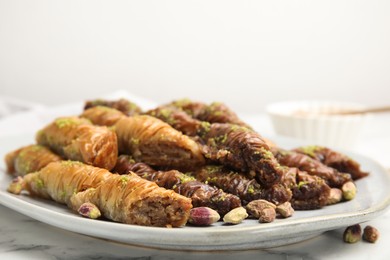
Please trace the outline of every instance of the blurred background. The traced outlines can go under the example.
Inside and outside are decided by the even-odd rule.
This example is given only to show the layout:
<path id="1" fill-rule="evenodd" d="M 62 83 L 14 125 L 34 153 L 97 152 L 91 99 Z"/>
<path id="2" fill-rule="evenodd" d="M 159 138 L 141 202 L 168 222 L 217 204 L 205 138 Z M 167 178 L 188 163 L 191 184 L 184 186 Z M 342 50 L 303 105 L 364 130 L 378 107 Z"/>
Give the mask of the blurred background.
<path id="1" fill-rule="evenodd" d="M 390 1 L 42 1 L 0 0 L 0 95 L 14 97 L 47 105 L 53 105 L 100 97 L 119 89 L 123 89 L 160 103 L 183 97 L 206 101 L 223 101 L 240 113 L 264 112 L 265 105 L 276 101 L 296 99 L 316 99 L 354 101 L 368 105 L 381 105 L 387 103 L 390 91 Z"/>

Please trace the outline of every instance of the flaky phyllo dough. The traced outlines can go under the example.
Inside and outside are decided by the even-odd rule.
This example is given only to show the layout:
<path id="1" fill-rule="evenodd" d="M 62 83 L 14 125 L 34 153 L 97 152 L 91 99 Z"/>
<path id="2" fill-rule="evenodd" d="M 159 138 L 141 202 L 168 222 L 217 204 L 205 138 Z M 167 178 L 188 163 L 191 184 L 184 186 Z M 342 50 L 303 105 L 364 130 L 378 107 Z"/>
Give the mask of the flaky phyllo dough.
<path id="1" fill-rule="evenodd" d="M 201 217 L 225 216 L 241 206 L 248 207 L 254 201 L 266 200 L 277 206 L 289 205 L 296 210 L 316 209 L 351 199 L 356 195 L 356 187 L 353 182 L 369 174 L 359 169 L 360 165 L 349 157 L 325 147 L 311 146 L 298 148 L 294 150 L 284 150 L 263 137 L 243 121 L 226 106 L 220 103 L 207 104 L 185 100 L 176 101 L 145 112 L 132 102 L 122 99 L 117 101 L 99 100 L 88 102 L 80 117 L 62 117 L 55 120 L 37 133 L 36 138 L 37 144 L 24 147 L 7 154 L 5 158 L 8 172 L 16 177 L 7 190 L 18 195 L 23 189 L 33 196 L 52 200 L 66 205 L 83 216 L 95 219 L 101 216 L 116 221 L 136 225 L 178 227 L 193 222 L 193 216 L 197 216 L 197 209 L 190 211 L 192 207 L 205 209 L 209 215 Z"/>
<path id="2" fill-rule="evenodd" d="M 95 126 L 87 119 L 75 117 L 63 117 L 57 119 L 53 122 L 45 127 L 37 133 L 36 138 L 38 144 L 46 146 L 66 159 L 84 162 L 84 163 L 110 170 L 114 167 L 118 156 L 117 138 L 114 132 L 106 127 Z"/>
<path id="3" fill-rule="evenodd" d="M 156 118 L 146 115 L 138 115 L 130 117 L 126 116 L 117 110 L 105 107 L 94 107 L 84 111 L 81 117 L 91 120 L 94 124 L 108 126 L 112 126 L 117 134 L 118 142 L 119 152 L 123 154 L 130 154 L 136 161 L 141 161 L 153 166 L 166 167 L 172 169 L 186 170 L 195 168 L 205 163 L 203 155 L 199 145 L 190 138 L 173 128 L 168 124 Z"/>
<path id="4" fill-rule="evenodd" d="M 13 151 L 6 154 L 5 159 L 6 164 L 8 173 L 17 176 L 22 176 L 28 174 L 26 173 L 34 172 L 39 170 L 51 162 L 53 162 L 62 160 L 61 157 L 54 153 L 46 147 L 39 145 L 30 145 L 18 149 Z"/>
<path id="5" fill-rule="evenodd" d="M 132 173 L 125 175 L 113 174 L 104 169 L 86 165 L 80 162 L 68 161 L 52 162 L 39 171 L 28 174 L 17 182 L 21 187 L 20 191 L 24 189 L 28 191 L 30 195 L 53 200 L 66 205 L 77 212 L 85 203 L 89 203 L 97 207 L 101 214 L 107 218 L 116 221 L 124 223 L 151 226 L 169 226 L 176 227 L 185 225 L 189 216 L 189 212 L 192 207 L 191 200 L 174 192 L 174 191 L 158 187 L 155 183 L 143 179 Z"/>

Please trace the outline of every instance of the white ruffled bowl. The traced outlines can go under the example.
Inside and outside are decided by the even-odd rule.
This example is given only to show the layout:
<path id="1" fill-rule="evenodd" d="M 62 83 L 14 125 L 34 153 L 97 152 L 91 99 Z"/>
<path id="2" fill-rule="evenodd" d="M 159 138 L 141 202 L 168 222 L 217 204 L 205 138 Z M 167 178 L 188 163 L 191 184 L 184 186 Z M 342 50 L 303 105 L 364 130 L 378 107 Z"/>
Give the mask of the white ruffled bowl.
<path id="1" fill-rule="evenodd" d="M 344 102 L 322 101 L 289 101 L 287 102 L 274 103 L 267 106 L 267 110 L 277 134 L 296 138 L 309 141 L 314 145 L 319 145 L 342 148 L 350 149 L 354 148 L 358 141 L 362 130 L 367 119 L 367 114 L 340 115 L 336 112 L 348 111 L 352 111 L 364 108 L 364 106 L 357 104 Z"/>

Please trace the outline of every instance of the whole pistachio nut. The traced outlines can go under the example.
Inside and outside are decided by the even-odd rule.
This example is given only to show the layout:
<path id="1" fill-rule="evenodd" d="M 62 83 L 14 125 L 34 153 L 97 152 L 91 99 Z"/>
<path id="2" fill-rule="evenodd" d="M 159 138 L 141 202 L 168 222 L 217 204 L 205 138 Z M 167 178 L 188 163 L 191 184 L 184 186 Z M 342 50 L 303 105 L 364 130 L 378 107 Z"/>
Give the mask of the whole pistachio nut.
<path id="1" fill-rule="evenodd" d="M 238 207 L 233 209 L 229 212 L 223 217 L 223 221 L 226 223 L 234 224 L 238 224 L 248 217 L 248 215 L 246 209 L 243 207 Z"/>
<path id="2" fill-rule="evenodd" d="M 347 227 L 345 231 L 344 230 L 343 238 L 344 242 L 349 243 L 355 243 L 361 240 L 361 235 L 362 231 L 361 230 L 361 226 L 358 224 L 355 225 Z"/>
<path id="3" fill-rule="evenodd" d="M 354 183 L 350 181 L 351 182 L 348 182 L 344 183 L 342 187 L 343 197 L 346 200 L 351 200 L 355 198 L 357 190 L 356 187 Z"/>
<path id="4" fill-rule="evenodd" d="M 369 225 L 365 227 L 363 233 L 363 239 L 368 242 L 373 243 L 375 243 L 379 237 L 379 232 L 376 228 Z"/>
<path id="5" fill-rule="evenodd" d="M 343 191 L 337 188 L 332 188 L 330 191 L 329 197 L 327 203 L 329 205 L 335 204 L 341 201 L 343 197 Z"/>
<path id="6" fill-rule="evenodd" d="M 259 222 L 262 223 L 269 223 L 274 221 L 276 217 L 276 213 L 275 209 L 271 207 L 267 207 L 260 211 Z"/>
<path id="7" fill-rule="evenodd" d="M 287 201 L 281 204 L 276 207 L 276 212 L 280 214 L 282 217 L 286 218 L 292 216 L 294 212 L 294 210 L 291 205 L 291 203 Z"/>
<path id="8" fill-rule="evenodd" d="M 254 200 L 250 202 L 246 205 L 247 212 L 252 216 L 255 218 L 259 218 L 261 214 L 261 210 L 262 211 L 266 208 L 271 208 L 275 209 L 276 207 L 276 205 L 270 202 L 265 200 L 260 199 L 258 200 Z"/>
<path id="9" fill-rule="evenodd" d="M 20 194 L 23 189 L 24 184 L 24 180 L 23 177 L 19 176 L 17 177 L 15 177 L 9 185 L 7 189 L 8 192 L 12 193 L 17 195 Z"/>
<path id="10" fill-rule="evenodd" d="M 85 217 L 91 218 L 92 219 L 96 219 L 100 217 L 101 215 L 101 213 L 97 206 L 91 203 L 87 202 L 88 203 L 84 203 L 79 207 L 78 212 L 81 215 Z"/>
<path id="11" fill-rule="evenodd" d="M 214 210 L 208 207 L 198 207 L 191 209 L 190 214 L 188 221 L 191 224 L 198 226 L 206 226 L 211 225 L 216 222 L 220 219 L 220 216 L 217 211 Z"/>

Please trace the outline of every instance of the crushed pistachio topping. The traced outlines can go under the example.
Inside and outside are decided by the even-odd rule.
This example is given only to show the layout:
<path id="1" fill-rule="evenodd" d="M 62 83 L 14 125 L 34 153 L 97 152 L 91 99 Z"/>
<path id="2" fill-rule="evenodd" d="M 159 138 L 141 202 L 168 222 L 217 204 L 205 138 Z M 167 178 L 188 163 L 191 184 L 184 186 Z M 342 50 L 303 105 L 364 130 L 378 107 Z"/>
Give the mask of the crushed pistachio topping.
<path id="1" fill-rule="evenodd" d="M 217 111 L 217 110 L 213 112 L 213 115 L 217 117 L 224 115 L 223 114 L 223 112 L 221 111 Z"/>
<path id="2" fill-rule="evenodd" d="M 214 197 L 212 200 L 219 202 L 224 201 L 226 200 L 226 196 L 224 195 L 222 195 L 218 197 Z M 220 188 L 219 190 L 222 192 L 222 191 Z"/>
<path id="3" fill-rule="evenodd" d="M 130 142 L 134 145 L 138 145 L 140 141 L 139 139 L 131 137 Z"/>
<path id="4" fill-rule="evenodd" d="M 76 161 L 67 160 L 65 161 L 61 161 L 61 164 L 64 166 L 69 167 L 78 165 L 79 166 L 83 165 L 83 163 Z"/>
<path id="5" fill-rule="evenodd" d="M 223 112 L 219 110 L 218 111 L 218 107 L 222 104 L 218 102 L 213 102 L 213 103 L 206 107 L 206 112 L 210 114 L 215 116 L 219 116 L 223 115 Z"/>
<path id="6" fill-rule="evenodd" d="M 63 199 L 66 197 L 67 193 L 64 189 L 63 191 L 60 192 L 60 197 Z"/>
<path id="7" fill-rule="evenodd" d="M 124 186 L 127 185 L 127 184 L 129 180 L 129 176 L 125 175 L 121 176 L 120 180 L 122 185 Z"/>
<path id="8" fill-rule="evenodd" d="M 44 184 L 43 180 L 38 178 L 39 179 L 36 179 L 35 183 L 37 188 L 40 189 L 44 188 Z"/>
<path id="9" fill-rule="evenodd" d="M 305 185 L 309 183 L 306 181 L 300 181 L 297 186 L 299 190 L 303 185 Z"/>
<path id="10" fill-rule="evenodd" d="M 19 160 L 19 166 L 18 164 L 19 171 L 21 171 L 25 173 L 29 173 L 31 170 L 32 162 L 27 160 L 26 161 L 22 161 L 20 162 Z"/>
<path id="11" fill-rule="evenodd" d="M 167 119 L 171 116 L 172 112 L 171 110 L 164 108 L 163 108 L 159 110 L 161 116 Z"/>
<path id="12" fill-rule="evenodd" d="M 36 152 L 44 149 L 44 147 L 39 145 L 33 145 L 28 148 L 33 152 Z"/>
<path id="13" fill-rule="evenodd" d="M 254 187 L 253 185 L 249 185 L 247 191 L 249 194 L 253 194 L 255 192 Z"/>
<path id="14" fill-rule="evenodd" d="M 240 127 L 239 125 L 232 125 L 230 129 L 233 131 L 235 131 L 241 128 Z"/>
<path id="15" fill-rule="evenodd" d="M 215 101 L 211 103 L 210 106 L 219 106 L 223 105 L 223 103 L 218 101 Z"/>
<path id="16" fill-rule="evenodd" d="M 187 182 L 196 180 L 194 177 L 186 175 L 187 174 L 182 174 L 182 176 L 181 174 L 179 178 L 180 180 L 180 181 L 182 184 Z"/>
<path id="17" fill-rule="evenodd" d="M 254 152 L 254 154 L 262 154 L 262 156 L 263 158 L 268 160 L 273 158 L 274 157 L 271 151 L 268 150 L 263 147 L 259 148 L 259 150 Z"/>
<path id="18" fill-rule="evenodd" d="M 211 124 L 209 122 L 203 121 L 202 121 L 200 125 L 201 127 L 201 131 L 205 134 L 206 134 L 210 131 L 211 127 Z"/>
<path id="19" fill-rule="evenodd" d="M 279 152 L 278 150 L 278 154 L 279 154 L 284 157 L 285 156 L 291 155 L 292 153 L 292 152 L 284 150 L 280 150 Z"/>
<path id="20" fill-rule="evenodd" d="M 126 156 L 127 162 L 131 164 L 133 164 L 137 162 L 130 156 Z"/>
<path id="21" fill-rule="evenodd" d="M 60 128 L 67 127 L 71 125 L 78 124 L 78 122 L 72 118 L 59 118 L 55 120 L 55 123 L 58 128 Z"/>
<path id="22" fill-rule="evenodd" d="M 192 101 L 188 98 L 185 98 L 178 100 L 173 103 L 174 105 L 178 107 L 182 107 L 187 105 L 191 103 Z"/>
<path id="23" fill-rule="evenodd" d="M 205 167 L 206 171 L 210 174 L 215 173 L 221 171 L 222 167 L 217 165 L 209 165 Z"/>
<path id="24" fill-rule="evenodd" d="M 206 181 L 209 183 L 213 183 L 211 184 L 217 183 L 217 177 L 215 176 L 213 177 L 208 177 Z"/>
<path id="25" fill-rule="evenodd" d="M 95 106 L 100 105 L 104 105 L 105 103 L 105 101 L 101 99 L 97 99 L 92 101 L 91 100 L 91 104 Z"/>
<path id="26" fill-rule="evenodd" d="M 113 108 L 106 106 L 105 107 L 102 103 L 101 105 L 98 105 L 97 108 L 98 109 L 104 112 L 114 112 L 120 114 L 118 113 L 123 113 Z"/>
<path id="27" fill-rule="evenodd" d="M 247 132 L 251 132 L 251 130 L 249 128 L 242 126 L 234 124 L 232 124 L 230 128 L 231 131 L 238 131 Z"/>
<path id="28" fill-rule="evenodd" d="M 300 150 L 305 154 L 311 157 L 315 157 L 315 154 L 321 147 L 314 145 L 310 145 L 308 146 L 300 147 Z"/>
<path id="29" fill-rule="evenodd" d="M 227 140 L 227 134 L 223 134 L 225 135 L 219 135 L 221 136 L 214 137 L 215 143 L 219 143 L 222 144 L 226 142 Z"/>

